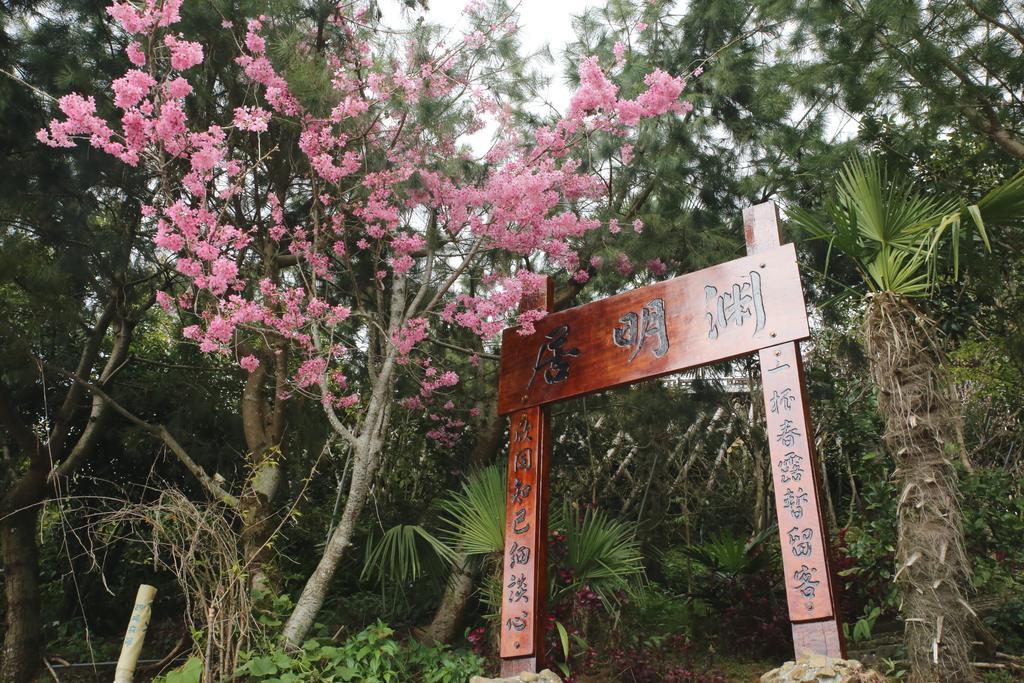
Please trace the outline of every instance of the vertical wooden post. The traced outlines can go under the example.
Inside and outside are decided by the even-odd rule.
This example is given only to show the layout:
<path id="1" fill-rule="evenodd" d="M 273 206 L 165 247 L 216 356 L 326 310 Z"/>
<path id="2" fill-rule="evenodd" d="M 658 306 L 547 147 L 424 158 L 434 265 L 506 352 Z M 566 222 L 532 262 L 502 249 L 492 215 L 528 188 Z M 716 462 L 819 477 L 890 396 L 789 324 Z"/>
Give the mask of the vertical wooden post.
<path id="1" fill-rule="evenodd" d="M 547 558 L 550 453 L 551 449 L 550 410 L 547 406 L 534 406 L 510 414 L 510 438 L 506 498 L 506 526 L 504 539 L 500 652 L 502 677 L 506 677 L 525 672 L 536 672 L 543 668 L 548 593 Z M 542 308 L 551 313 L 553 302 L 553 280 L 549 277 L 540 296 L 522 303 L 521 310 Z"/>
<path id="2" fill-rule="evenodd" d="M 793 630 L 794 650 L 797 657 L 807 652 L 835 657 L 845 657 L 845 643 L 841 631 L 827 526 L 822 513 L 820 472 L 814 447 L 813 432 L 806 396 L 801 355 L 797 341 L 759 350 L 768 435 L 789 616 Z M 748 254 L 752 255 L 781 245 L 777 209 L 773 201 L 744 209 L 744 227 Z"/>
<path id="3" fill-rule="evenodd" d="M 132 683 L 136 666 L 141 652 L 151 615 L 152 603 L 156 593 L 156 588 L 142 583 L 138 590 L 117 665 L 115 670 L 114 683 Z"/>

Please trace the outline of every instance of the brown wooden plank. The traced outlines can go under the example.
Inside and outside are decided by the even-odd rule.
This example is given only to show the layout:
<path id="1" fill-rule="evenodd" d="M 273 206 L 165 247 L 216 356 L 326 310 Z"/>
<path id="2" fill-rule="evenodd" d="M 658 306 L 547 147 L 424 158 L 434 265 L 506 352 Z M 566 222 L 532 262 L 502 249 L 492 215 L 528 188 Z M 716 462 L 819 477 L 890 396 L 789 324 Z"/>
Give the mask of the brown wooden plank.
<path id="1" fill-rule="evenodd" d="M 523 336 L 516 327 L 503 333 L 498 413 L 505 414 L 534 405 L 544 404 L 747 354 L 767 346 L 806 338 L 809 334 L 803 296 L 793 245 L 787 245 L 551 315 L 538 322 L 534 334 Z"/>
<path id="2" fill-rule="evenodd" d="M 502 603 L 500 649 L 503 677 L 526 671 L 536 672 L 543 664 L 548 592 L 547 559 L 550 454 L 551 448 L 550 410 L 543 406 L 533 406 L 510 415 L 510 441 L 506 498 L 506 523 L 503 559 Z M 524 303 L 525 308 L 549 308 L 553 301 L 552 282 L 549 277 L 545 294 L 541 299 Z"/>
<path id="3" fill-rule="evenodd" d="M 537 659 L 535 656 L 502 658 L 501 663 L 500 677 L 505 678 L 514 677 L 521 673 L 527 672 L 532 673 L 537 673 L 541 670 L 538 666 Z"/>
<path id="4" fill-rule="evenodd" d="M 832 585 L 827 558 L 828 544 L 828 531 L 820 516 L 821 502 L 815 473 L 817 464 L 812 456 L 810 436 L 813 432 L 804 404 L 802 375 L 796 342 L 790 342 L 760 351 L 763 389 L 766 411 L 766 424 L 774 483 L 775 499 L 790 620 L 794 623 L 834 617 Z"/>
<path id="5" fill-rule="evenodd" d="M 828 532 L 822 509 L 820 471 L 812 437 L 813 431 L 807 399 L 799 345 L 794 341 L 759 350 L 765 408 L 766 424 L 772 469 L 789 616 L 792 623 L 796 656 L 809 652 L 835 657 L 845 656 L 845 644 L 840 626 L 836 585 Z M 780 237 L 775 204 L 768 202 L 744 210 L 744 223 L 748 252 L 755 255 L 772 251 L 779 245 Z"/>
<path id="6" fill-rule="evenodd" d="M 547 464 L 544 452 L 545 409 L 539 405 L 512 414 L 506 497 L 506 524 L 503 563 L 501 631 L 501 646 L 500 653 L 502 657 L 517 657 L 534 654 L 538 606 L 542 591 L 538 579 L 538 570 L 545 564 L 539 556 L 539 548 L 545 545 L 546 537 L 541 537 L 542 499 L 545 480 L 543 469 Z"/>
<path id="7" fill-rule="evenodd" d="M 841 630 L 838 623 L 834 618 L 825 621 L 815 622 L 793 623 L 792 628 L 795 656 L 799 657 L 805 654 L 819 654 L 842 659 L 846 657 L 845 647 L 841 637 Z"/>

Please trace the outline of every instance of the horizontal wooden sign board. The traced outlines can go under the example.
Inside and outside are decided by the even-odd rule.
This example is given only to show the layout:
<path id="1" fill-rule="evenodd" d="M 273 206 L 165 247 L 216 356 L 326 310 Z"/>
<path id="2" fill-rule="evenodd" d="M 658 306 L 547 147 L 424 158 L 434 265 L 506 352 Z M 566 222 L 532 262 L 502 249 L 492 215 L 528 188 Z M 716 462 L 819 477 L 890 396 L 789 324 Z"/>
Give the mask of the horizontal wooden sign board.
<path id="1" fill-rule="evenodd" d="M 743 355 L 784 342 L 801 340 L 810 336 L 794 246 L 789 244 L 751 256 L 745 257 L 585 305 L 551 314 L 537 323 L 534 334 L 520 335 L 518 326 L 503 332 L 498 404 L 500 415 L 536 405 L 546 404 Z"/>

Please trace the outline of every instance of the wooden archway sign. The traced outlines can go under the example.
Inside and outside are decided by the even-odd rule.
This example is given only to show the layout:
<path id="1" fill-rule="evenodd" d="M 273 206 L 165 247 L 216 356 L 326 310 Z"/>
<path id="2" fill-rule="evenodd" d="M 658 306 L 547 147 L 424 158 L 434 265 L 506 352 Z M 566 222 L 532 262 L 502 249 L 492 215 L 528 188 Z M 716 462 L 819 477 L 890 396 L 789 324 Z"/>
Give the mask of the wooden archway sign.
<path id="1" fill-rule="evenodd" d="M 511 416 L 500 650 L 503 677 L 542 668 L 547 620 L 547 553 L 550 455 L 550 403 L 757 352 L 760 358 L 787 601 L 796 656 L 807 652 L 842 657 L 846 652 L 839 621 L 828 536 L 820 504 L 820 484 L 798 343 L 810 334 L 793 244 L 781 245 L 775 203 L 768 202 L 744 210 L 744 225 L 748 256 L 578 307 L 547 315 L 527 337 L 513 327 L 503 333 L 498 404 L 499 414 Z M 527 308 L 551 308 L 553 297 L 550 279 L 544 300 L 527 302 Z"/>

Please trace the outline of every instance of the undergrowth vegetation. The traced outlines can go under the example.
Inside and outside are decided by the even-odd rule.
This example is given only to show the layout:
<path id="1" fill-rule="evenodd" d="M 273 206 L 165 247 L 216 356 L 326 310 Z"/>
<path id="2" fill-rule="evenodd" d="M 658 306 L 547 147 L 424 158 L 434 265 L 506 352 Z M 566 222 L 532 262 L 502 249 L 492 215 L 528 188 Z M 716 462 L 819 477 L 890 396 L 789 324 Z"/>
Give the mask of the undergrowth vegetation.
<path id="1" fill-rule="evenodd" d="M 135 680 L 166 683 L 459 682 L 500 670 L 499 638 L 521 624 L 501 617 L 501 605 L 549 597 L 538 655 L 568 683 L 748 681 L 792 657 L 790 547 L 780 546 L 775 485 L 784 483 L 756 354 L 550 404 L 550 480 L 531 490 L 550 498 L 547 550 L 547 583 L 516 594 L 502 574 L 526 555 L 506 556 L 507 502 L 529 498 L 531 485 L 508 487 L 509 418 L 497 412 L 503 328 L 535 329 L 550 284 L 553 310 L 570 309 L 744 256 L 743 209 L 771 199 L 781 209 L 782 241 L 795 245 L 811 336 L 800 342 L 816 468 L 796 488 L 816 482 L 823 533 L 831 540 L 841 622 L 850 652 L 893 679 L 920 682 L 1024 678 L 1024 242 L 1024 44 L 1022 0 L 835 3 L 722 0 L 593 0 L 558 37 L 559 2 L 540 3 L 552 25 L 525 26 L 532 2 L 474 0 L 449 24 L 447 3 L 418 0 L 21 0 L 0 4 L 0 465 L 1 682 L 97 683 L 111 680 L 140 583 L 157 590 Z M 775 321 L 760 330 L 751 281 L 714 294 L 702 283 L 692 315 L 649 306 L 592 323 L 595 338 L 624 345 L 620 368 L 717 334 L 753 334 L 774 346 Z M 578 381 L 584 334 L 568 327 L 523 356 L 537 386 Z M 537 34 L 552 40 L 551 55 L 534 52 Z"/>

